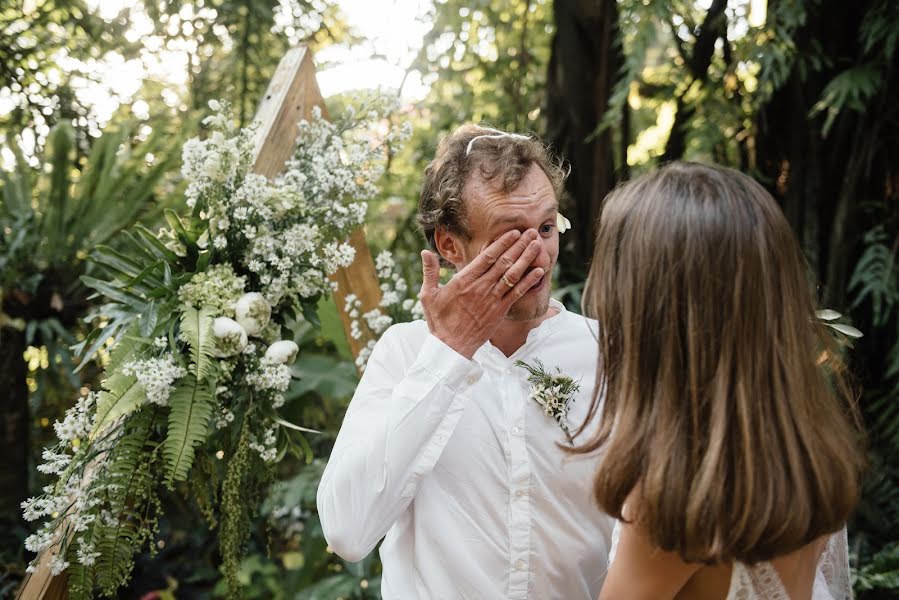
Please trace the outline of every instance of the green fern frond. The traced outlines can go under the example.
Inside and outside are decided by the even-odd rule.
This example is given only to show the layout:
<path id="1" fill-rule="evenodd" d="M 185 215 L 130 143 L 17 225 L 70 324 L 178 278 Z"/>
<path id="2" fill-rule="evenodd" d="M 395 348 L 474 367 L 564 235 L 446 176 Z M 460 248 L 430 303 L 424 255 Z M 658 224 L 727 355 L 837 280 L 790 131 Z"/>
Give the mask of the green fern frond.
<path id="1" fill-rule="evenodd" d="M 864 565 L 856 574 L 855 591 L 882 590 L 899 590 L 899 543 L 893 543 L 888 545 L 875 555 L 868 564 Z"/>
<path id="2" fill-rule="evenodd" d="M 142 405 L 146 397 L 145 391 L 134 376 L 126 375 L 118 372 L 113 374 L 102 384 L 104 389 L 100 392 L 94 428 L 91 434 L 91 440 L 95 438 L 119 418 L 132 412 Z"/>
<path id="3" fill-rule="evenodd" d="M 124 363 L 135 358 L 147 344 L 134 337 L 134 331 L 129 331 L 118 340 L 109 356 L 109 361 L 106 367 L 106 373 L 110 374 L 103 383 L 98 404 L 94 429 L 91 434 L 91 439 L 93 439 L 119 418 L 136 410 L 144 402 L 145 394 L 135 377 L 125 375 L 119 371 Z"/>
<path id="4" fill-rule="evenodd" d="M 191 354 L 191 370 L 198 382 L 202 382 L 208 378 L 210 368 L 213 363 L 213 352 L 215 345 L 215 340 L 213 332 L 213 318 L 214 314 L 211 308 L 205 306 L 199 310 L 184 304 L 181 308 L 182 313 L 181 324 L 181 334 L 190 346 Z"/>
<path id="5" fill-rule="evenodd" d="M 181 380 L 169 398 L 170 411 L 168 421 L 168 431 L 163 446 L 163 454 L 166 464 L 166 483 L 170 488 L 173 482 L 186 479 L 194 458 L 194 448 L 205 440 L 213 407 L 213 396 L 210 388 L 215 382 L 201 382 L 191 374 Z"/>
<path id="6" fill-rule="evenodd" d="M 106 503 L 107 514 L 113 518 L 104 518 L 98 515 L 96 535 L 96 549 L 100 554 L 95 565 L 96 583 L 104 595 L 113 596 L 117 589 L 128 581 L 133 565 L 133 557 L 153 534 L 156 521 L 146 519 L 151 509 L 157 501 L 155 491 L 156 479 L 153 475 L 155 451 L 151 441 L 158 408 L 140 413 L 129 419 L 124 428 L 124 433 L 110 451 L 102 476 L 108 484 Z"/>

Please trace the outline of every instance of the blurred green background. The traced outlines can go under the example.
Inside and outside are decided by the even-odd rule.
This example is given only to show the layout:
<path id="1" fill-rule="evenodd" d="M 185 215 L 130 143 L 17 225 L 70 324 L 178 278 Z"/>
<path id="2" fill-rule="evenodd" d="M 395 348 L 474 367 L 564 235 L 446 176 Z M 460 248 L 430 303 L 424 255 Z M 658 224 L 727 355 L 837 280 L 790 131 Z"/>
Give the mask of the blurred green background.
<path id="1" fill-rule="evenodd" d="M 442 135 L 464 121 L 542 135 L 573 167 L 561 209 L 576 226 L 565 238 L 556 278 L 557 295 L 576 310 L 592 250 L 592 229 L 602 197 L 617 183 L 669 159 L 716 161 L 750 173 L 775 195 L 797 233 L 819 284 L 823 306 L 838 310 L 866 334 L 849 354 L 869 435 L 870 466 L 863 497 L 849 528 L 857 597 L 866 600 L 899 597 L 899 288 L 896 259 L 899 244 L 899 59 L 899 4 L 893 0 L 592 0 L 382 0 L 135 0 L 10 0 L 0 6 L 0 407 L 0 598 L 14 594 L 29 559 L 20 542 L 28 532 L 18 503 L 47 483 L 34 468 L 53 425 L 83 386 L 96 384 L 97 364 L 72 374 L 78 359 L 70 350 L 99 320 L 92 313 L 99 303 L 78 279 L 101 268 L 86 258 L 96 243 L 116 244 L 116 233 L 136 222 L 155 229 L 164 207 L 181 208 L 180 143 L 203 132 L 201 122 L 208 99 L 228 99 L 246 125 L 284 50 L 302 42 L 315 51 L 323 91 L 331 110 L 339 111 L 353 93 L 370 94 L 375 86 L 401 100 L 391 122 L 411 121 L 416 133 L 406 147 L 390 151 L 381 195 L 370 207 L 368 237 L 374 251 L 392 249 L 411 282 L 419 280 L 418 252 L 425 242 L 412 226 L 422 172 Z M 377 598 L 380 568 L 376 554 L 357 564 L 344 563 L 327 549 L 315 512 L 315 487 L 357 380 L 333 304 L 324 304 L 322 330 L 300 327 L 301 356 L 287 409 L 290 420 L 326 432 L 310 439 L 316 456 L 312 463 L 284 460 L 242 572 L 249 598 Z M 209 530 L 195 508 L 172 495 L 153 556 L 142 556 L 123 598 L 215 598 L 223 594 L 214 530 Z"/>

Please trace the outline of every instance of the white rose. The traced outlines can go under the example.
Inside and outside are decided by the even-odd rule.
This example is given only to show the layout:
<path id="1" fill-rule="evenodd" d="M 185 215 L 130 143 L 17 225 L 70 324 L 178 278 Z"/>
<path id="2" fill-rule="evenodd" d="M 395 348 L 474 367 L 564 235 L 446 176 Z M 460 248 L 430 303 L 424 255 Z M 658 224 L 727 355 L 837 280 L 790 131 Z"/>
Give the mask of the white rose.
<path id="1" fill-rule="evenodd" d="M 298 353 L 299 349 L 295 342 L 288 340 L 283 340 L 272 343 L 267 349 L 264 356 L 264 360 L 272 364 L 285 364 L 289 365 L 293 363 Z"/>
<path id="2" fill-rule="evenodd" d="M 213 331 L 216 338 L 216 346 L 214 353 L 217 357 L 222 358 L 231 356 L 241 352 L 248 342 L 248 338 L 247 333 L 241 325 L 232 319 L 225 317 L 219 317 L 214 319 L 213 326 Z"/>
<path id="3" fill-rule="evenodd" d="M 257 336 L 269 322 L 271 315 L 271 306 L 260 293 L 254 292 L 250 292 L 245 294 L 238 299 L 235 305 L 235 320 L 241 325 L 248 335 L 253 336 Z"/>

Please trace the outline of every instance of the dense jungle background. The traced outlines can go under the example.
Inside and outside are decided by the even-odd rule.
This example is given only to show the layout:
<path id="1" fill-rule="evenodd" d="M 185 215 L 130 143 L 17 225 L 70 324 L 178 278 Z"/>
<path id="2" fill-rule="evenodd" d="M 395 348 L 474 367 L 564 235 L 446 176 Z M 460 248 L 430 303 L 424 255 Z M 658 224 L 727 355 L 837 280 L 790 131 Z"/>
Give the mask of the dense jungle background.
<path id="1" fill-rule="evenodd" d="M 670 0 L 441 0 L 417 3 L 423 32 L 401 67 L 421 91 L 382 89 L 400 100 L 389 121 L 413 123 L 413 138 L 389 156 L 380 196 L 369 208 L 367 235 L 374 252 L 390 249 L 413 286 L 420 279 L 418 253 L 425 243 L 413 224 L 422 172 L 442 135 L 466 120 L 543 136 L 572 166 L 562 210 L 576 226 L 564 239 L 555 286 L 557 296 L 576 311 L 592 248 L 592 228 L 602 199 L 617 183 L 670 159 L 714 161 L 745 171 L 763 183 L 780 202 L 800 240 L 819 284 L 821 305 L 838 311 L 865 334 L 848 352 L 869 437 L 870 467 L 861 503 L 849 527 L 856 595 L 863 600 L 899 597 L 899 224 L 899 4 L 893 0 Z M 21 543 L 30 530 L 21 516 L 20 502 L 47 483 L 35 466 L 61 415 L 85 389 L 96 385 L 100 366 L 95 359 L 74 373 L 81 358 L 73 349 L 103 317 L 95 310 L 102 302 L 80 277 L 104 272 L 90 254 L 99 243 L 116 248 L 123 230 L 138 223 L 152 229 L 163 221 L 163 209 L 182 205 L 181 143 L 202 132 L 209 99 L 230 100 L 240 124 L 248 124 L 281 56 L 298 43 L 316 52 L 319 72 L 338 65 L 348 50 L 378 53 L 377 44 L 353 24 L 353 3 L 331 0 L 145 0 L 117 3 L 81 0 L 11 0 L 0 7 L 0 443 L 0 597 L 12 597 L 31 558 Z M 376 552 L 360 563 L 345 563 L 328 550 L 315 514 L 315 488 L 358 378 L 333 304 L 321 307 L 322 327 L 300 326 L 294 333 L 301 352 L 285 411 L 293 421 L 326 433 L 307 437 L 314 458 L 283 460 L 240 572 L 248 598 L 377 598 L 380 568 Z M 217 598 L 223 595 L 216 531 L 196 508 L 172 495 L 151 553 L 142 554 L 122 598 Z M 330 109 L 338 111 L 352 95 L 373 93 L 346 86 L 326 98 Z M 108 87 L 108 72 L 118 69 L 132 85 Z M 403 3 L 373 2 L 387 16 Z M 164 77 L 175 64 L 181 76 Z"/>

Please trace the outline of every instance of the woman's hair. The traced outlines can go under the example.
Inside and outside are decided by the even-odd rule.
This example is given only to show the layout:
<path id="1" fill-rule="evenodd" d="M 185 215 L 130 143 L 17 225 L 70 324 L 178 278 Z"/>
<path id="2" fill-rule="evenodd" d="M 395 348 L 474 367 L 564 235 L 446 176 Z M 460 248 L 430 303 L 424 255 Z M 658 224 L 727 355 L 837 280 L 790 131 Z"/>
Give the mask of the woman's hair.
<path id="1" fill-rule="evenodd" d="M 586 425 L 598 411 L 601 415 L 598 431 L 574 452 L 599 451 L 600 461 L 593 488 L 601 509 L 621 520 L 625 500 L 655 545 L 690 562 L 740 561 L 752 563 L 794 551 L 823 534 L 841 529 L 858 500 L 863 457 L 861 428 L 841 357 L 828 328 L 817 319 L 808 268 L 788 223 L 771 195 L 748 175 L 722 167 L 689 163 L 673 163 L 616 188 L 603 203 L 590 275 L 584 293 L 585 313 L 598 318 L 600 354 L 597 384 Z"/>

